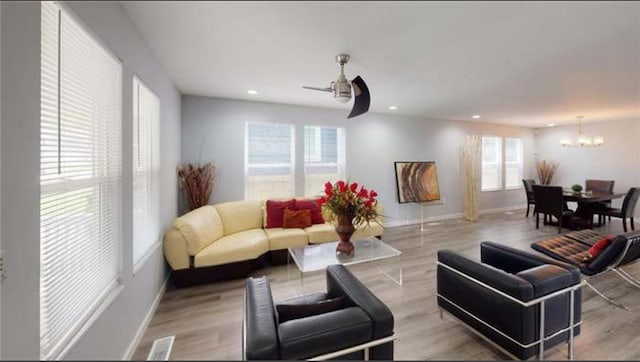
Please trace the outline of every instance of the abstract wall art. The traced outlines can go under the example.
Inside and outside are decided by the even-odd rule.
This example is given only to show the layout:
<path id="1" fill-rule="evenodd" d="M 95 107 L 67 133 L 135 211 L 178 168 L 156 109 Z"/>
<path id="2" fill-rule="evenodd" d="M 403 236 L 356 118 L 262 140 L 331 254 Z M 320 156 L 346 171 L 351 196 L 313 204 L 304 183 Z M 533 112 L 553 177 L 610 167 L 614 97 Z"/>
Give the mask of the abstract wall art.
<path id="1" fill-rule="evenodd" d="M 440 194 L 438 184 L 436 168 L 436 163 L 432 161 L 427 162 L 395 162 L 398 201 L 401 203 L 424 202 L 440 200 Z"/>

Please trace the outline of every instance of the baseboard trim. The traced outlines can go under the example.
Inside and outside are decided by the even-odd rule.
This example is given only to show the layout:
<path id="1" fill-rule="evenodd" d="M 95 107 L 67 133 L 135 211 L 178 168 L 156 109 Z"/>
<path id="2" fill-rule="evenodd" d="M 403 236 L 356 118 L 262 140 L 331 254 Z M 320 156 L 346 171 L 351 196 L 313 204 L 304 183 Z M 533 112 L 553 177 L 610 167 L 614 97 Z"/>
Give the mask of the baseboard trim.
<path id="1" fill-rule="evenodd" d="M 424 220 L 418 219 L 409 219 L 402 221 L 385 221 L 385 227 L 393 227 L 413 225 L 423 223 L 427 223 L 461 218 L 465 215 L 462 213 L 454 213 L 452 214 L 447 214 L 428 217 L 424 218 Z M 521 205 L 514 205 L 506 207 L 490 209 L 480 210 L 479 213 L 481 215 L 485 215 L 503 212 L 518 210 L 527 208 L 525 204 Z"/>
<path id="2" fill-rule="evenodd" d="M 141 341 L 148 326 L 152 318 L 155 313 L 162 298 L 165 293 L 168 283 L 169 277 L 168 275 L 158 292 L 150 308 L 141 324 L 138 329 L 131 343 L 127 349 L 124 356 L 123 356 L 122 360 L 131 360 L 138 346 Z"/>

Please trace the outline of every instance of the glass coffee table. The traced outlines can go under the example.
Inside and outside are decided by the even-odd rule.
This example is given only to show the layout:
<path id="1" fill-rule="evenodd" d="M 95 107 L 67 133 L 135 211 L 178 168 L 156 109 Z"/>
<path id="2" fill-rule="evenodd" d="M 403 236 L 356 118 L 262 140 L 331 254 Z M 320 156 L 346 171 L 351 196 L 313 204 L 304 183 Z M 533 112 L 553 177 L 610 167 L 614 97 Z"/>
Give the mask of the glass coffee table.
<path id="1" fill-rule="evenodd" d="M 372 237 L 352 240 L 355 247 L 354 252 L 349 256 L 336 252 L 337 241 L 318 244 L 314 244 L 300 247 L 288 248 L 287 275 L 288 282 L 290 273 L 289 271 L 292 259 L 298 270 L 301 294 L 304 294 L 304 278 L 305 274 L 316 271 L 324 270 L 327 266 L 335 264 L 340 264 L 345 266 L 371 262 L 387 259 L 395 258 L 399 267 L 399 277 L 396 279 L 377 265 L 380 272 L 392 280 L 398 285 L 402 285 L 403 277 L 402 252 L 396 249 L 377 238 Z"/>

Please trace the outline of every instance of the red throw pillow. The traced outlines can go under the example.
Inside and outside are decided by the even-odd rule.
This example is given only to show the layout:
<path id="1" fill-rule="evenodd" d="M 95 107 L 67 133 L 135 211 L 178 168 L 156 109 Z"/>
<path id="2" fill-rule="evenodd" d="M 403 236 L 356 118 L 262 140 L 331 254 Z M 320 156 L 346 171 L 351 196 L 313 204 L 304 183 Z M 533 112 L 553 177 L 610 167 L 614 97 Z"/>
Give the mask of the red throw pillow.
<path id="1" fill-rule="evenodd" d="M 267 200 L 266 204 L 267 220 L 266 224 L 266 228 L 272 228 L 283 227 L 284 210 L 288 208 L 289 209 L 295 209 L 295 199 L 290 199 L 292 200 L 283 201 Z"/>
<path id="2" fill-rule="evenodd" d="M 309 209 L 301 210 L 295 210 L 285 209 L 284 212 L 283 228 L 304 228 L 312 226 L 311 217 L 311 213 Z"/>
<path id="3" fill-rule="evenodd" d="M 312 224 L 324 224 L 325 222 L 321 212 L 320 208 L 315 200 L 296 200 L 296 206 L 297 210 L 302 210 L 306 209 L 310 210 L 311 214 L 311 220 Z"/>
<path id="4" fill-rule="evenodd" d="M 594 258 L 598 256 L 605 248 L 611 244 L 611 242 L 614 238 L 614 236 L 606 236 L 594 244 L 593 245 L 588 251 L 590 258 Z"/>

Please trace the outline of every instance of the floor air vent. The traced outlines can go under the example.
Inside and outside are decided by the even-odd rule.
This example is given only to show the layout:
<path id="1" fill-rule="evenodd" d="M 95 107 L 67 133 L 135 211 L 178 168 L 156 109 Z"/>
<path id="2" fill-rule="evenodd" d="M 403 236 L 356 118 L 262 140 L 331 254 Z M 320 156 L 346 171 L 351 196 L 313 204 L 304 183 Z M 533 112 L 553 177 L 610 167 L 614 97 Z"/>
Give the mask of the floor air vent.
<path id="1" fill-rule="evenodd" d="M 169 336 L 164 338 L 156 339 L 154 342 L 149 353 L 147 360 L 152 361 L 168 361 L 171 351 L 175 336 Z"/>

